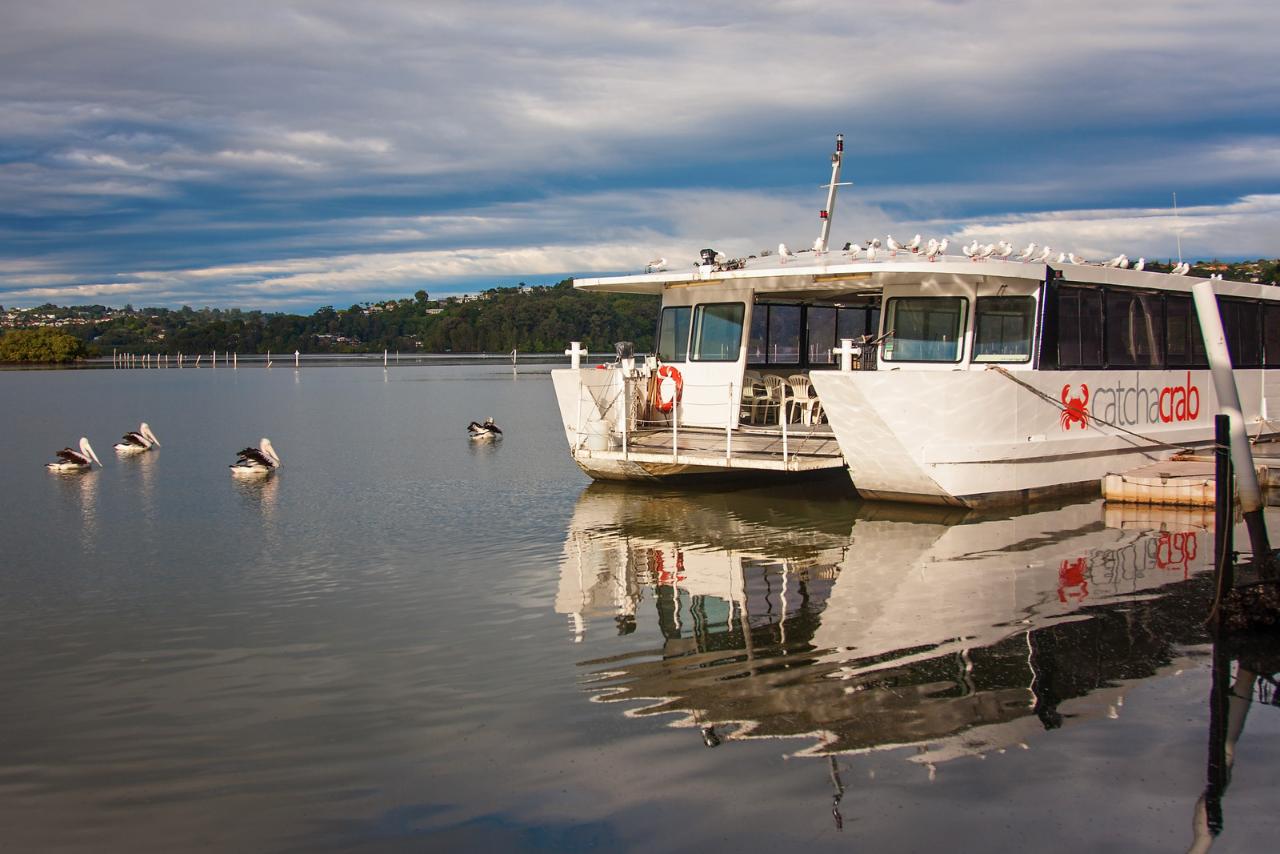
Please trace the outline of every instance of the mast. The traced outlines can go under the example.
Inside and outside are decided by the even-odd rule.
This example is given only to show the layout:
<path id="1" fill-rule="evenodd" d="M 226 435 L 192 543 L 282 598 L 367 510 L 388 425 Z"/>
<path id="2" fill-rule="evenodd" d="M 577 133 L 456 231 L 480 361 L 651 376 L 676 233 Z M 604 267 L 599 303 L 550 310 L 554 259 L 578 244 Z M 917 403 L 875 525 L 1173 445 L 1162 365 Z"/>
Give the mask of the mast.
<path id="1" fill-rule="evenodd" d="M 830 228 L 838 186 L 848 185 L 839 183 L 844 144 L 844 134 L 836 134 L 836 151 L 831 155 L 832 167 L 832 173 L 830 182 L 827 186 L 828 194 L 825 208 L 820 212 L 821 230 L 818 242 L 814 247 L 820 251 L 826 251 L 828 247 Z"/>

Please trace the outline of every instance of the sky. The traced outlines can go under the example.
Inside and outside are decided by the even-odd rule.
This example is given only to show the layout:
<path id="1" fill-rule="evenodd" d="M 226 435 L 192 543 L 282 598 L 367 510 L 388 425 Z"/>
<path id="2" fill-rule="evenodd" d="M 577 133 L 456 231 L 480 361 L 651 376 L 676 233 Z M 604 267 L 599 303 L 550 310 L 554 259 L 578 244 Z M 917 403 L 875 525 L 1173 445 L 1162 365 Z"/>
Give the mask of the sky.
<path id="1" fill-rule="evenodd" d="M 555 2 L 416 0 L 0 0 L 0 305 L 81 304 L 233 307 L 303 311 L 428 292 L 434 297 L 581 275 L 639 271 L 652 258 L 690 266 L 703 246 L 741 257 L 779 244 L 806 248 L 817 236 L 836 132 L 845 134 L 846 154 L 831 243 L 887 236 L 1039 242 L 1089 258 L 1177 258 L 1225 258 L 1277 257 L 1280 250 L 1280 5 L 1273 1 L 962 0 Z"/>

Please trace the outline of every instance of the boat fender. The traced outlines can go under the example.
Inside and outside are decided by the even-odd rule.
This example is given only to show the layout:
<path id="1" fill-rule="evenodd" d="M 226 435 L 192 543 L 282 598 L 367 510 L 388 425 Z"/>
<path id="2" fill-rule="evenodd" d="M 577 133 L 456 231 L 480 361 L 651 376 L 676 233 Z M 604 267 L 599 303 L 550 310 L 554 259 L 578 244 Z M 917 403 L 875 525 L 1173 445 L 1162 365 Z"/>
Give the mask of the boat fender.
<path id="1" fill-rule="evenodd" d="M 658 384 L 656 408 L 662 412 L 670 412 L 674 406 L 682 397 L 683 379 L 678 369 L 670 365 L 663 365 L 657 369 Z"/>

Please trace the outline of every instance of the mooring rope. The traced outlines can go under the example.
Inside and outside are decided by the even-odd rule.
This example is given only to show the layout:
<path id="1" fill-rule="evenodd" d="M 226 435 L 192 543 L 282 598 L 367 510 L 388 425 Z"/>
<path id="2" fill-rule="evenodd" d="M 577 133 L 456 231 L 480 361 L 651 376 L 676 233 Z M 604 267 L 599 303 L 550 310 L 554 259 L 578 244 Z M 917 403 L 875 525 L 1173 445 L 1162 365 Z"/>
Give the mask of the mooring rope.
<path id="1" fill-rule="evenodd" d="M 1070 411 L 1066 405 L 1039 389 L 1024 381 L 1019 379 L 1010 372 L 999 365 L 989 365 L 987 370 L 993 370 L 997 372 L 1063 412 Z M 1090 413 L 1088 419 L 1113 428 L 1136 438 L 1155 445 L 1179 451 L 1189 450 L 1185 445 L 1174 445 L 1152 437 L 1141 434 L 1109 421 Z"/>

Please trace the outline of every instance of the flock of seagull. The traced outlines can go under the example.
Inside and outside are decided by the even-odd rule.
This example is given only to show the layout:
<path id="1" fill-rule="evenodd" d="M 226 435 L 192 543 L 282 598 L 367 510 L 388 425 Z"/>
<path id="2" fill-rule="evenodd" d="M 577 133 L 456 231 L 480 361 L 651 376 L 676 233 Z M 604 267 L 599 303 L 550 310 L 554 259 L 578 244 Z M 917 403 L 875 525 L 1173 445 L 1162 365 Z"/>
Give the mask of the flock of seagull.
<path id="1" fill-rule="evenodd" d="M 931 239 L 922 244 L 922 235 L 916 234 L 909 242 L 901 243 L 888 234 L 885 241 L 874 238 L 860 245 L 848 241 L 840 251 L 851 260 L 863 259 L 875 262 L 882 248 L 892 256 L 905 252 L 925 257 L 928 261 L 935 261 L 944 256 L 950 244 L 949 239 Z M 1055 260 L 1055 252 L 1047 245 L 1041 246 L 1034 242 L 1030 243 L 1018 254 L 1015 245 L 1005 240 L 984 244 L 975 239 L 961 248 L 961 252 L 972 261 L 981 261 L 990 259 L 1045 263 Z M 1121 254 L 1097 265 L 1104 267 L 1142 271 L 1147 263 L 1144 257 L 1132 263 L 1127 255 Z M 1071 252 L 1056 252 L 1056 264 L 1086 265 L 1095 263 Z M 796 253 L 780 242 L 777 253 L 783 264 L 796 257 Z M 1170 275 L 1185 275 L 1190 271 L 1191 263 L 1181 262 L 1170 271 Z M 826 251 L 821 237 L 814 241 L 812 251 L 820 254 Z"/>
<path id="2" fill-rule="evenodd" d="M 229 466 L 232 474 L 239 477 L 261 477 L 269 475 L 281 466 L 281 460 L 269 439 L 262 438 L 258 447 L 249 447 L 237 452 L 237 461 Z M 51 471 L 64 473 L 89 471 L 93 465 L 103 466 L 86 437 L 81 437 L 78 449 L 64 448 L 56 453 L 57 461 L 48 463 L 45 467 Z M 126 433 L 114 447 L 118 455 L 127 456 L 143 453 L 161 445 L 148 423 L 142 422 L 138 430 Z"/>

